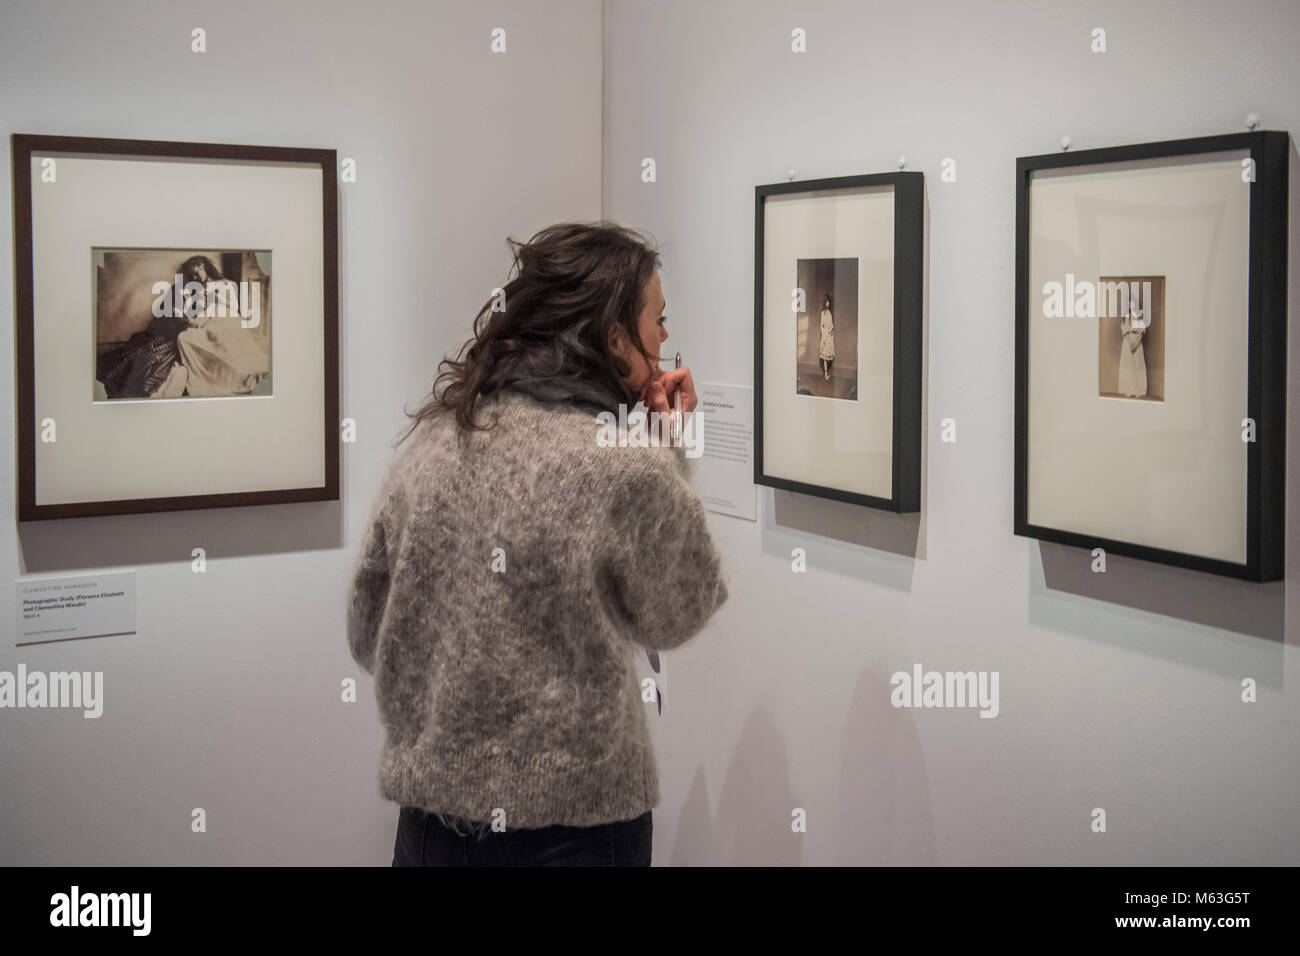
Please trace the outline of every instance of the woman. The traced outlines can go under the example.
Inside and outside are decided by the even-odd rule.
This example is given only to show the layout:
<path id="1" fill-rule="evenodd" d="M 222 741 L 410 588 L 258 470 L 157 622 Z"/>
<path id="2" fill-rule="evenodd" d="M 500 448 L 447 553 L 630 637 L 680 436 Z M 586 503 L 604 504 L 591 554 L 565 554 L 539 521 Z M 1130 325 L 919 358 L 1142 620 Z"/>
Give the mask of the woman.
<path id="1" fill-rule="evenodd" d="M 1131 397 L 1144 397 L 1148 388 L 1146 367 L 1142 340 L 1148 325 L 1138 314 L 1131 300 L 1128 312 L 1121 321 L 1121 343 L 1118 376 L 1118 390 L 1121 395 Z"/>
<path id="2" fill-rule="evenodd" d="M 178 336 L 193 325 L 184 312 L 187 305 L 191 307 L 191 315 L 200 311 L 191 305 L 198 299 L 186 293 L 184 302 L 174 302 L 167 311 L 156 305 L 154 315 L 147 327 L 132 334 L 127 341 L 104 352 L 97 357 L 96 377 L 103 384 L 107 398 L 175 398 L 184 395 L 187 375 L 177 344 Z M 212 264 L 206 257 L 197 256 L 188 258 L 179 268 L 184 282 L 196 281 L 195 264 L 199 261 Z"/>
<path id="3" fill-rule="evenodd" d="M 247 394 L 268 377 L 270 370 L 270 358 L 265 342 L 244 326 L 239 307 L 239 285 L 223 276 L 211 260 L 203 256 L 193 256 L 183 263 L 181 273 L 186 284 L 199 283 L 205 291 L 196 297 L 186 292 L 183 316 L 189 319 L 190 328 L 180 332 L 176 339 L 180 362 L 186 371 L 185 390 L 187 395 L 206 397 Z M 251 294 L 261 294 L 254 285 Z"/>
<path id="4" fill-rule="evenodd" d="M 820 350 L 819 354 L 825 379 L 829 380 L 831 376 L 831 369 L 835 356 L 834 326 L 831 301 L 831 297 L 828 292 L 824 297 L 821 314 L 820 337 Z"/>
<path id="5" fill-rule="evenodd" d="M 381 793 L 401 806 L 392 865 L 649 865 L 653 808 L 659 800 L 658 778 L 634 665 L 636 648 L 667 651 L 694 636 L 729 595 L 701 503 L 687 480 L 683 447 L 599 443 L 600 415 L 638 402 L 666 416 L 679 392 L 686 414 L 699 402 L 689 369 L 662 371 L 657 367 L 667 335 L 656 253 L 633 231 L 601 223 L 552 225 L 523 244 L 511 240 L 514 278 L 478 312 L 472 339 L 440 364 L 433 390 L 403 438 L 413 440 L 392 465 L 366 530 L 349 605 L 348 634 L 352 657 L 376 678 L 375 691 L 387 736 L 379 771 Z"/>

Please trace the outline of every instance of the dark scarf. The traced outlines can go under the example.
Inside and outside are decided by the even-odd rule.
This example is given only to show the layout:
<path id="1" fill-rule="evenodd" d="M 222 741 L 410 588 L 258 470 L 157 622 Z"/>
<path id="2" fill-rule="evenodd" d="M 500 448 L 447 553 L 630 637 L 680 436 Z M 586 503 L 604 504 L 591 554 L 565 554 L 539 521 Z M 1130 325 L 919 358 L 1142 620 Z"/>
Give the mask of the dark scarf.
<path id="1" fill-rule="evenodd" d="M 603 384 L 589 379 L 571 379 L 536 378 L 517 380 L 510 383 L 505 387 L 522 392 L 544 402 L 554 402 L 565 401 L 574 406 L 590 412 L 593 416 L 602 412 L 610 412 L 617 417 L 619 406 L 628 402 L 625 396 L 616 394 Z"/>

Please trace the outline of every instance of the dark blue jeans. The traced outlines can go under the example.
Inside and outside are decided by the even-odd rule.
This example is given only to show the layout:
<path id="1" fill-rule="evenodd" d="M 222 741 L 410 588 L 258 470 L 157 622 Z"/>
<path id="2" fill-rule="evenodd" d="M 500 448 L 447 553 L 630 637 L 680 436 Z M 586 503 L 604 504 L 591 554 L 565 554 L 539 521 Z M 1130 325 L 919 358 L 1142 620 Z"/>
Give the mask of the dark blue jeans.
<path id="1" fill-rule="evenodd" d="M 443 823 L 437 816 L 415 807 L 400 807 L 392 866 L 502 867 L 513 866 L 650 866 L 652 845 L 652 812 L 648 811 L 636 819 L 586 827 L 556 826 L 462 834 Z"/>

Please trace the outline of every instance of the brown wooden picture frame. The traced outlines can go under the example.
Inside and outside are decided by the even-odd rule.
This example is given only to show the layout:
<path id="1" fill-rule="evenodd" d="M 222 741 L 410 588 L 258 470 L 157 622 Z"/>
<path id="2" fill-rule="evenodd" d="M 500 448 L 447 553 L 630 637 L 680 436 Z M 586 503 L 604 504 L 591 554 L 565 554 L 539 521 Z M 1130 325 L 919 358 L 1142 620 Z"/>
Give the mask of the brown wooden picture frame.
<path id="1" fill-rule="evenodd" d="M 11 135 L 14 217 L 17 488 L 17 521 L 23 521 L 330 500 L 340 499 L 340 455 L 338 433 L 340 406 L 338 300 L 338 230 L 337 155 L 334 149 L 300 148 L 99 138 L 18 133 Z M 267 490 L 38 504 L 36 465 L 38 433 L 35 356 L 36 330 L 33 237 L 32 157 L 51 153 L 107 160 L 137 159 L 214 160 L 227 163 L 319 165 L 322 179 L 321 213 L 322 217 L 323 332 L 324 482 L 319 486 Z"/>

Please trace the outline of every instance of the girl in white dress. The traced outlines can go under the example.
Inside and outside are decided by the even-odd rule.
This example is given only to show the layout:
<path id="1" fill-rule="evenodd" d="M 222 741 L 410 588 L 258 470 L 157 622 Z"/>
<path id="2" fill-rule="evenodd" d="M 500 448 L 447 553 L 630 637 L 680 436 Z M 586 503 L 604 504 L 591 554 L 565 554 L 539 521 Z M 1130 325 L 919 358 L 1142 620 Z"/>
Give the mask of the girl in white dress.
<path id="1" fill-rule="evenodd" d="M 831 376 L 831 366 L 835 357 L 834 327 L 831 302 L 831 295 L 825 294 L 821 313 L 820 336 L 820 347 L 819 354 L 825 379 L 829 380 Z"/>
<path id="2" fill-rule="evenodd" d="M 1118 377 L 1118 389 L 1120 394 L 1129 397 L 1144 397 L 1147 393 L 1147 371 L 1142 340 L 1149 324 L 1138 314 L 1131 300 L 1128 312 L 1121 321 L 1121 344 Z"/>

